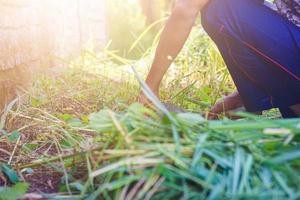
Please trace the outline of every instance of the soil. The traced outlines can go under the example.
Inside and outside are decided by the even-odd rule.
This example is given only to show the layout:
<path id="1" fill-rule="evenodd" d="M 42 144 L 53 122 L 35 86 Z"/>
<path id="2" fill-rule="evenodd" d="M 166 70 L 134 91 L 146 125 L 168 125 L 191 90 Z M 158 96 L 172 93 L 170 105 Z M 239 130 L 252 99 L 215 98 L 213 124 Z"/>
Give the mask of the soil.
<path id="1" fill-rule="evenodd" d="M 30 188 L 28 193 L 36 194 L 40 194 L 45 193 L 50 194 L 59 193 L 59 188 L 62 182 L 63 173 L 59 172 L 49 165 L 41 165 L 43 166 L 33 167 L 31 173 L 22 172 L 18 171 L 21 178 L 25 181 L 30 184 Z M 41 137 L 47 130 L 41 126 L 37 125 L 35 126 L 31 126 L 20 131 L 21 132 L 21 136 L 19 144 L 16 149 L 15 153 L 12 160 L 12 166 L 27 164 L 34 160 L 35 160 L 45 152 L 49 155 L 57 155 L 57 152 L 55 148 L 48 145 L 43 146 L 34 152 L 34 154 L 30 153 L 25 155 L 20 153 L 19 149 L 22 148 L 22 144 L 27 144 L 31 142 L 36 140 L 37 137 Z M 11 153 L 15 149 L 16 142 L 9 142 L 6 137 L 0 137 L 0 163 L 8 163 Z M 20 128 L 25 127 L 25 125 L 32 124 L 32 120 L 16 117 L 8 121 L 6 127 L 7 133 Z M 0 173 L 0 186 L 9 186 L 10 183 L 4 175 Z M 87 173 L 84 166 L 81 166 L 82 170 L 77 170 L 82 174 L 77 174 L 73 176 L 81 178 Z M 57 163 L 52 163 L 51 166 L 53 166 Z M 41 198 L 34 198 L 37 199 L 43 199 Z"/>
<path id="2" fill-rule="evenodd" d="M 54 193 L 58 192 L 58 188 L 61 181 L 62 174 L 56 171 L 52 168 L 45 166 L 41 166 L 33 169 L 32 173 L 28 174 L 23 173 L 19 172 L 22 176 L 21 176 L 26 182 L 30 184 L 30 188 L 28 192 L 33 193 Z M 16 144 L 5 141 L 8 139 L 0 139 L 4 142 L 0 142 L 1 149 L 0 154 L 1 162 L 7 163 L 11 157 L 7 153 L 12 153 Z M 21 133 L 20 144 L 29 142 L 33 140 L 42 131 L 41 127 L 35 127 L 31 128 L 25 129 Z M 34 155 L 20 155 L 18 149 L 21 146 L 18 146 L 13 158 L 13 163 L 18 163 L 18 165 L 28 163 L 34 159 Z M 17 118 L 9 123 L 9 127 L 8 131 L 15 130 L 21 127 L 29 121 L 25 119 Z M 0 186 L 4 186 L 5 182 L 8 183 L 8 180 L 2 180 L 2 182 L 0 177 Z M 55 152 L 53 149 L 48 152 L 55 154 Z M 42 149 L 39 150 L 41 153 Z M 48 147 L 45 146 L 44 149 Z M 36 152 L 37 154 L 40 152 Z"/>
<path id="3" fill-rule="evenodd" d="M 49 193 L 49 194 L 53 193 L 57 193 L 59 189 L 59 187 L 63 174 L 54 171 L 52 168 L 43 166 L 32 170 L 34 172 L 30 175 L 25 175 L 24 178 L 26 182 L 30 184 L 30 187 L 29 192 L 32 193 Z"/>

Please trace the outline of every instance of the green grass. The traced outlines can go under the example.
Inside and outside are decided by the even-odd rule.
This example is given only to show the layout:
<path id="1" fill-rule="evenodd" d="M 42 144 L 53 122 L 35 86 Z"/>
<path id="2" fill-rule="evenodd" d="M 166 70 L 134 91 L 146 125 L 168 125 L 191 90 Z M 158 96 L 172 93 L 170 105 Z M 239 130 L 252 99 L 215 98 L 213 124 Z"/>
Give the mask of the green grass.
<path id="1" fill-rule="evenodd" d="M 190 112 L 177 114 L 168 112 L 160 102 L 148 90 L 141 80 L 146 74 L 152 60 L 153 48 L 138 60 L 131 60 L 120 57 L 117 52 L 106 49 L 101 53 L 97 54 L 87 51 L 83 52 L 80 58 L 72 62 L 69 69 L 59 76 L 40 76 L 34 82 L 31 88 L 21 96 L 21 100 L 8 114 L 5 130 L 0 136 L 1 163 L 6 163 L 21 175 L 20 179 L 32 185 L 37 181 L 30 178 L 42 170 L 42 176 L 38 177 L 38 182 L 45 182 L 57 173 L 58 186 L 56 193 L 45 193 L 46 197 L 57 199 L 222 199 L 300 199 L 300 174 L 299 119 L 285 120 L 279 119 L 273 111 L 261 117 L 240 113 L 245 119 L 234 121 L 224 118 L 219 121 L 208 121 L 200 115 L 191 112 L 204 113 L 222 96 L 235 90 L 225 66 L 216 48 L 200 27 L 195 27 L 190 39 L 164 80 L 161 92 L 162 100 L 184 108 Z M 155 111 L 134 103 L 140 90 L 140 84 L 157 108 Z M 11 186 L 10 174 L 16 175 L 9 167 L 4 171 L 0 171 L 0 182 L 6 179 L 6 186 Z M 5 192 L 17 190 L 20 185 L 16 185 Z M 19 191 L 24 193 L 25 184 Z M 137 72 L 133 72 L 132 65 Z"/>

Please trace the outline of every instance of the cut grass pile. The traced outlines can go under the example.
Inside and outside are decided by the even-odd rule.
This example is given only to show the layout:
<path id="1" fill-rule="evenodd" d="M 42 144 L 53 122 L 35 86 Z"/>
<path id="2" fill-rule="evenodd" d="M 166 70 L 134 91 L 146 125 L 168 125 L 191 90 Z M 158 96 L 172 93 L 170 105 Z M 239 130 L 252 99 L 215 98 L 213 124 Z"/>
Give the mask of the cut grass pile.
<path id="1" fill-rule="evenodd" d="M 90 169 L 89 180 L 82 189 L 82 195 L 89 199 L 96 199 L 100 197 L 107 199 L 174 199 L 179 198 L 190 199 L 300 199 L 300 150 L 299 145 L 300 119 L 284 120 L 270 120 L 249 116 L 250 119 L 238 121 L 207 121 L 197 114 L 188 113 L 161 115 L 138 104 L 133 104 L 125 112 L 117 113 L 107 110 L 103 110 L 90 116 L 89 128 L 96 131 L 100 134 L 109 135 L 110 140 L 106 141 L 100 155 L 103 161 L 95 170 Z M 93 188 L 92 192 L 87 188 Z"/>

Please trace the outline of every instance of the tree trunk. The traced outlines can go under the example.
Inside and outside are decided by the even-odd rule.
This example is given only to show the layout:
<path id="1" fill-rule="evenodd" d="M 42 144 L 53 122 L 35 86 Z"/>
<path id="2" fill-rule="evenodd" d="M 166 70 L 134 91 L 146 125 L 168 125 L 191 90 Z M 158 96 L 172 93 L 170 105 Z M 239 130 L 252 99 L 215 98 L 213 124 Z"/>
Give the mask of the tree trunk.
<path id="1" fill-rule="evenodd" d="M 15 96 L 18 88 L 24 86 L 29 78 L 28 66 L 38 65 L 39 55 L 39 50 L 37 44 L 34 40 L 38 40 L 36 32 L 39 25 L 36 20 L 31 19 L 38 19 L 35 17 L 36 13 L 32 11 L 32 4 L 33 0 L 1 0 L 0 3 L 0 54 L 0 113 L 8 102 L 12 100 Z"/>

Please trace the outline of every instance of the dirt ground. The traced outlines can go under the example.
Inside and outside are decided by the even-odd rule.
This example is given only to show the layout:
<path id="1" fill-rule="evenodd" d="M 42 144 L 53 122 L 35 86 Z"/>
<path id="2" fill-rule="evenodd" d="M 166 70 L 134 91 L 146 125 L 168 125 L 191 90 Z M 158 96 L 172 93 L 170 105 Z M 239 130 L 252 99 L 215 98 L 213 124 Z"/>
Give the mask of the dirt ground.
<path id="1" fill-rule="evenodd" d="M 24 180 L 25 181 L 30 184 L 30 188 L 29 193 L 54 193 L 58 192 L 58 187 L 61 180 L 62 174 L 49 167 L 45 166 L 41 166 L 33 169 L 32 173 L 28 174 L 19 171 L 19 173 Z M 28 142 L 38 136 L 39 132 L 42 131 L 41 127 L 35 127 L 33 128 L 24 129 L 21 133 L 20 145 L 16 147 L 16 151 L 12 160 L 13 163 L 19 165 L 29 163 L 34 157 L 34 155 L 20 155 L 19 149 L 20 149 L 22 144 Z M 4 140 L 5 141 L 0 141 L 0 148 L 1 146 L 0 155 L 1 161 L 5 163 L 9 162 L 11 156 L 9 154 L 13 151 L 15 147 L 15 143 L 10 143 Z M 30 120 L 18 119 L 18 118 L 8 123 L 8 131 L 12 130 L 16 130 L 25 125 Z M 7 180 L 3 179 L 0 181 L 0 185 L 3 186 Z M 43 152 L 43 148 L 38 151 Z M 53 154 L 55 153 L 54 150 L 51 150 Z"/>

